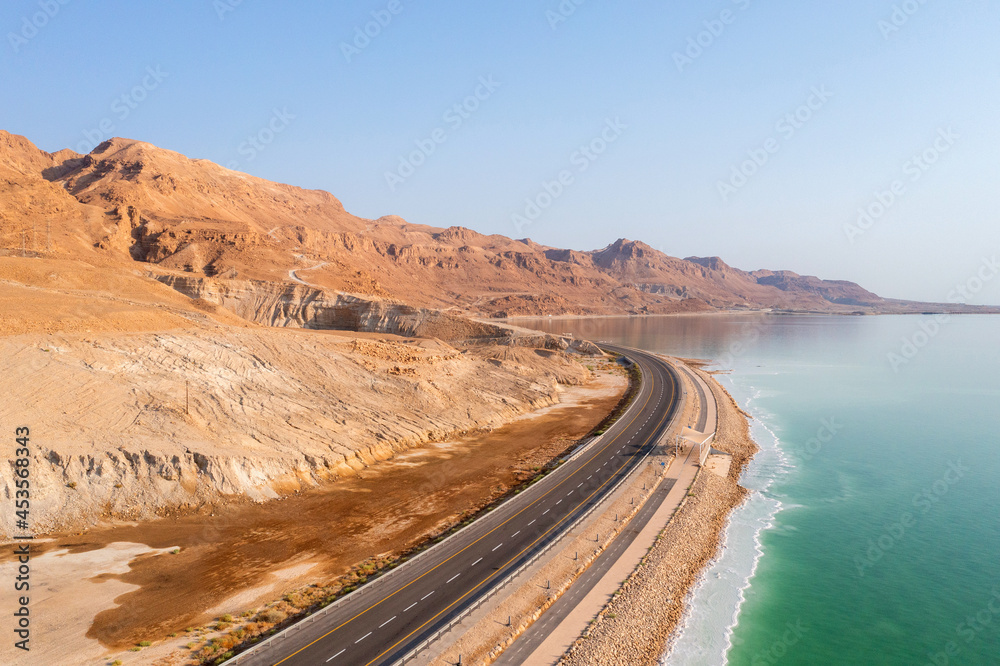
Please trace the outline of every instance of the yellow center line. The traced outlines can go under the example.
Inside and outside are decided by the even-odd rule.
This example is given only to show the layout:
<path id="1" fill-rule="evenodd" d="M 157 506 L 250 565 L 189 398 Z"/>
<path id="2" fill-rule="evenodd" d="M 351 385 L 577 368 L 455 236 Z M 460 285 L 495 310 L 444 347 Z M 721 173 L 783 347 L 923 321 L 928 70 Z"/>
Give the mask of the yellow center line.
<path id="1" fill-rule="evenodd" d="M 468 592 L 385 650 L 364 666 L 369 666 L 402 643 L 446 612 L 465 599 L 533 547 L 566 520 L 610 482 L 616 474 L 627 466 L 628 462 L 621 466 L 603 483 L 555 524 L 531 543 Z M 653 431 L 658 430 L 667 417 L 666 412 Z M 644 446 L 652 440 L 652 435 L 641 445 Z M 634 458 L 638 452 L 634 452 L 629 458 Z"/>
<path id="2" fill-rule="evenodd" d="M 568 481 L 572 479 L 585 468 L 582 467 L 574 472 L 565 479 L 526 506 L 508 519 L 475 541 L 472 542 L 462 549 L 418 577 L 378 601 L 367 608 L 361 611 L 354 616 L 346 620 L 326 633 L 322 635 L 280 661 L 274 665 L 278 666 L 324 639 L 368 612 L 382 604 L 436 570 L 487 538 L 494 533 L 505 526 L 541 501 L 546 497 Z M 655 378 L 651 376 L 650 391 L 642 408 L 629 424 L 629 427 L 637 421 L 638 417 L 645 409 L 655 391 Z M 591 456 L 591 461 L 613 445 L 628 429 L 627 426 L 607 444 L 602 448 Z M 441 614 L 439 613 L 395 644 L 385 651 L 387 652 L 392 649 L 401 642 L 405 640 L 414 633 L 424 627 L 429 622 L 431 622 Z M 454 603 L 458 603 L 481 585 L 489 580 L 488 578 Z M 572 513 L 572 511 L 548 530 L 550 531 L 556 527 Z M 665 418 L 665 416 L 656 427 L 659 428 Z M 386 653 L 384 652 L 375 658 L 377 659 Z M 597 489 L 603 488 L 607 481 Z M 550 532 L 547 531 L 541 538 L 545 536 Z M 497 574 L 495 571 L 490 577 Z M 520 556 L 520 553 L 514 558 L 515 559 Z M 589 496 L 584 502 L 590 499 Z M 618 469 L 622 469 L 624 465 Z"/>

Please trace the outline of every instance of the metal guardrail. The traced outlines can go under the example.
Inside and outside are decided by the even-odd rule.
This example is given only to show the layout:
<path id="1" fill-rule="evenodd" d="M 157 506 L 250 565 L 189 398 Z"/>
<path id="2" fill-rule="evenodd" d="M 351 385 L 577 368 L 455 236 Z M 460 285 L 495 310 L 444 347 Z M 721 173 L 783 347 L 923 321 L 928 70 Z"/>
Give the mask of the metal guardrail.
<path id="1" fill-rule="evenodd" d="M 386 583 L 398 576 L 400 571 L 411 569 L 414 563 L 430 553 L 435 552 L 460 535 L 466 535 L 468 531 L 480 526 L 478 520 L 458 530 L 441 541 L 411 558 L 399 566 L 379 576 L 348 594 L 341 597 L 324 607 L 257 644 L 223 662 L 223 666 L 235 666 L 276 646 L 281 642 L 348 602 L 367 596 L 373 591 L 384 588 Z M 533 484 L 522 493 L 513 495 L 487 514 L 489 516 L 500 515 L 511 508 L 516 500 L 522 500 L 528 493 L 541 484 Z M 577 459 L 593 448 L 595 444 L 603 439 L 603 434 L 593 438 L 579 450 L 564 460 L 563 464 L 554 470 L 549 476 L 558 472 L 567 463 Z M 637 404 L 639 400 L 633 400 L 616 422 L 622 422 Z M 535 558 L 548 549 L 552 544 L 548 544 Z M 572 524 L 577 524 L 586 517 L 583 516 Z"/>
<path id="2" fill-rule="evenodd" d="M 407 661 L 416 657 L 460 623 L 517 578 L 564 538 L 572 529 L 585 521 L 613 495 L 617 492 L 622 485 L 642 470 L 642 464 L 660 444 L 664 435 L 670 431 L 676 421 L 682 414 L 683 410 L 677 410 L 663 429 L 664 434 L 652 441 L 650 447 L 629 472 L 622 477 L 606 494 L 604 498 L 597 502 L 578 518 L 564 527 L 562 531 L 530 559 L 496 585 L 486 594 L 482 596 L 442 627 L 397 661 L 393 662 L 393 666 L 403 666 Z M 675 372 L 671 366 L 671 373 Z"/>
<path id="3" fill-rule="evenodd" d="M 501 591 L 535 563 L 565 537 L 569 531 L 588 519 L 611 496 L 628 480 L 640 471 L 643 463 L 657 446 L 653 445 L 634 466 L 631 470 L 620 479 L 601 500 L 597 502 L 576 520 L 568 524 L 540 550 L 527 561 L 507 576 L 486 594 L 482 596 L 442 627 L 397 661 L 393 662 L 393 666 L 402 666 L 409 660 L 414 658 L 447 633 L 485 603 Z"/>

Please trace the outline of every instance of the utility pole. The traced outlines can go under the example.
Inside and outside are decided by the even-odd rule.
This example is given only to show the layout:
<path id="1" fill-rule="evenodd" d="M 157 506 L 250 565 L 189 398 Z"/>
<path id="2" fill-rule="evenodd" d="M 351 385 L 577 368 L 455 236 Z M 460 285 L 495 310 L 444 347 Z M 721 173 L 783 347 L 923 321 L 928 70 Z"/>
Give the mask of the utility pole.
<path id="1" fill-rule="evenodd" d="M 26 255 L 26 230 L 22 230 L 22 257 L 23 259 Z"/>
<path id="2" fill-rule="evenodd" d="M 188 416 L 189 414 L 189 380 L 185 380 L 186 394 L 186 402 L 185 411 Z"/>

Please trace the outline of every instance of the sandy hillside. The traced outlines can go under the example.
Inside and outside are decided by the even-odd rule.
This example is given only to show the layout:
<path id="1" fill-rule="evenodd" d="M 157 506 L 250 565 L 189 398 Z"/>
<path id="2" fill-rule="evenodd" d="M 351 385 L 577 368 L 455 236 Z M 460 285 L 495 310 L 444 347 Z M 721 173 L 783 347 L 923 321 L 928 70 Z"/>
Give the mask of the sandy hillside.
<path id="1" fill-rule="evenodd" d="M 583 366 L 548 350 L 528 350 L 516 361 L 492 362 L 485 353 L 423 348 L 407 342 L 348 339 L 311 332 L 238 328 L 208 324 L 149 333 L 57 334 L 0 337 L 0 391 L 10 397 L 0 407 L 0 421 L 30 424 L 33 435 L 33 520 L 37 530 L 71 526 L 105 517 L 147 518 L 162 509 L 195 504 L 230 494 L 259 500 L 352 473 L 409 447 L 466 430 L 496 427 L 519 414 L 558 401 L 557 381 L 580 382 L 588 373 Z M 0 532 L 10 535 L 12 525 L 3 517 Z M 13 495 L 7 475 L 3 477 L 4 492 Z"/>
<path id="2" fill-rule="evenodd" d="M 518 341 L 529 346 L 497 352 L 496 327 L 397 305 L 370 318 L 368 333 L 310 331 L 280 326 L 261 326 L 226 308 L 185 294 L 128 267 L 46 258 L 0 257 L 0 389 L 6 397 L 0 405 L 0 421 L 28 425 L 32 432 L 32 525 L 36 532 L 79 527 L 104 517 L 147 518 L 161 512 L 226 498 L 265 499 L 353 473 L 412 446 L 466 431 L 495 428 L 522 413 L 557 402 L 561 384 L 579 384 L 590 375 L 584 365 L 561 351 L 554 337 L 530 336 Z M 394 335 L 391 331 L 405 329 L 415 334 L 424 329 L 468 339 L 454 345 L 438 338 Z M 13 496 L 13 475 L 3 475 L 0 483 L 6 496 Z M 13 515 L 0 518 L 0 535 L 11 535 Z"/>

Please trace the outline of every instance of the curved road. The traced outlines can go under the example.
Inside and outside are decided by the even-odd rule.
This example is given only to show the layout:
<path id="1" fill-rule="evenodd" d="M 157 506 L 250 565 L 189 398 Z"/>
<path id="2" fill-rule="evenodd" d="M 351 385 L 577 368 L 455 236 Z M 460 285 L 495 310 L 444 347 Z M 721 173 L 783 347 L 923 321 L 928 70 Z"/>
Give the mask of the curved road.
<path id="1" fill-rule="evenodd" d="M 696 464 L 695 447 L 691 446 L 683 456 L 678 469 L 672 464 L 671 469 L 679 476 L 664 478 L 657 489 L 647 500 L 638 512 L 612 542 L 571 586 L 523 633 L 505 649 L 499 658 L 494 662 L 495 666 L 517 666 L 543 663 L 542 659 L 552 659 L 552 652 L 538 651 L 550 638 L 554 632 L 560 631 L 560 626 L 611 570 L 639 536 L 648 523 L 653 519 L 683 473 L 683 468 Z M 698 396 L 699 412 L 695 429 L 699 431 L 705 431 L 709 415 L 708 403 L 704 389 L 694 374 L 684 364 L 677 364 L 677 368 L 688 377 Z M 619 352 L 636 353 L 630 349 L 614 348 Z"/>
<path id="2" fill-rule="evenodd" d="M 239 664 L 301 666 L 320 664 L 360 666 L 395 663 L 495 586 L 544 547 L 564 533 L 644 457 L 667 429 L 677 408 L 679 382 L 670 365 L 650 354 L 605 346 L 628 356 L 642 371 L 641 389 L 629 409 L 604 435 L 546 477 L 447 540 L 311 618 L 230 662 Z"/>

